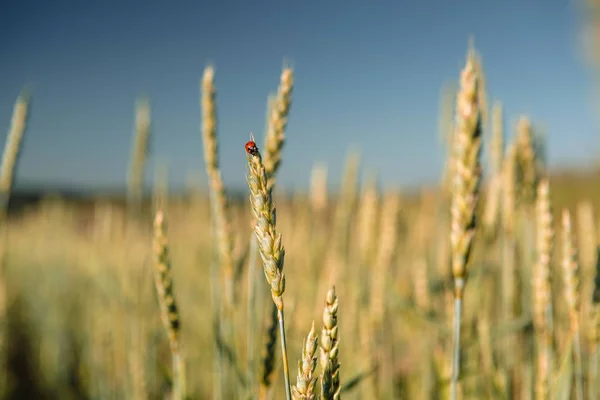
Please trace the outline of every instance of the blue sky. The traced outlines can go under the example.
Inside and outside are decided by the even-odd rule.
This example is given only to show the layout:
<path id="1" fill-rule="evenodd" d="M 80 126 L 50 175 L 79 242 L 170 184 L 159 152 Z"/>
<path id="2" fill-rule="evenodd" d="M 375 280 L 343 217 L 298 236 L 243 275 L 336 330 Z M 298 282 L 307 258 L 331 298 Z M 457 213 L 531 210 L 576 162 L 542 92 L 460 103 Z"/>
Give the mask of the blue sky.
<path id="1" fill-rule="evenodd" d="M 438 140 L 437 124 L 440 89 L 446 82 L 457 79 L 465 59 L 469 34 L 474 36 L 477 49 L 482 55 L 491 98 L 504 101 L 510 135 L 515 118 L 523 112 L 547 131 L 550 163 L 554 166 L 587 164 L 600 150 L 591 99 L 593 82 L 578 49 L 581 13 L 575 1 L 379 1 L 241 1 L 237 2 L 63 1 L 26 1 L 4 2 L 0 7 L 0 128 L 0 140 L 5 140 L 15 99 L 25 84 L 31 89 L 34 101 L 17 182 L 93 187 L 124 184 L 130 152 L 135 100 L 140 93 L 150 96 L 153 114 L 152 160 L 148 171 L 151 176 L 155 159 L 168 161 L 172 184 L 181 184 L 190 171 L 203 171 L 198 84 L 205 64 L 213 63 L 216 68 L 221 163 L 225 182 L 231 188 L 244 188 L 245 161 L 243 146 L 251 130 L 262 136 L 267 95 L 276 89 L 284 61 L 292 64 L 295 70 L 295 86 L 280 181 L 286 188 L 307 187 L 313 161 L 328 162 L 331 181 L 338 182 L 348 147 L 359 146 L 365 167 L 379 172 L 383 184 L 410 185 L 439 180 L 444 154 Z"/>

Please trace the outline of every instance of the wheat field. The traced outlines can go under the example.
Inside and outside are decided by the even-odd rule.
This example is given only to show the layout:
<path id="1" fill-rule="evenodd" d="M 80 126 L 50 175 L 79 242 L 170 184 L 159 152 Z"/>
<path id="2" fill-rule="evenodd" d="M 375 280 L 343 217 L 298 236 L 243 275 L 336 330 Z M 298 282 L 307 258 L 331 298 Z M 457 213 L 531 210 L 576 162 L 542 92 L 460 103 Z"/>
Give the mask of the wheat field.
<path id="1" fill-rule="evenodd" d="M 248 143 L 239 142 L 239 157 L 247 159 L 247 193 L 234 197 L 220 173 L 216 70 L 210 65 L 203 72 L 199 100 L 207 186 L 194 186 L 184 193 L 169 193 L 166 173 L 157 173 L 151 196 L 142 191 L 153 118 L 147 98 L 137 102 L 127 195 L 118 200 L 108 197 L 77 202 L 67 198 L 50 197 L 33 206 L 9 213 L 9 203 L 22 138 L 26 131 L 30 97 L 24 93 L 16 102 L 0 171 L 0 399 L 210 399 L 600 399 L 600 260 L 597 248 L 600 231 L 598 170 L 564 172 L 547 170 L 545 138 L 525 114 L 514 126 L 505 126 L 502 103 L 488 103 L 482 58 L 471 42 L 462 71 L 456 71 L 459 84 L 440 113 L 447 149 L 447 162 L 440 185 L 413 191 L 381 186 L 375 174 L 364 174 L 359 152 L 349 151 L 339 191 L 328 192 L 327 164 L 314 164 L 309 192 L 290 195 L 277 187 L 277 172 L 285 166 L 287 118 L 293 111 L 294 70 L 284 67 L 277 92 L 269 101 L 265 133 L 248 133 Z"/>

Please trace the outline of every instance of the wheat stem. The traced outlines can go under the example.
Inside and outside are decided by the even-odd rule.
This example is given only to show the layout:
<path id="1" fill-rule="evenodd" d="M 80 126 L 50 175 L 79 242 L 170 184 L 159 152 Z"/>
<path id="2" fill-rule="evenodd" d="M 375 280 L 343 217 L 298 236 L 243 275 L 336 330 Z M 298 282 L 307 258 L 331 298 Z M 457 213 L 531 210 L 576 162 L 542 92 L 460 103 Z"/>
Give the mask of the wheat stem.
<path id="1" fill-rule="evenodd" d="M 173 284 L 171 276 L 171 264 L 168 249 L 168 244 L 165 231 L 165 219 L 162 210 L 156 212 L 154 223 L 155 279 L 155 285 L 158 295 L 162 321 L 168 336 L 172 358 L 173 372 L 173 397 L 178 400 L 185 399 L 186 395 L 186 386 L 184 362 L 181 352 L 180 331 L 181 325 L 180 320 L 180 316 L 174 295 Z"/>
<path id="2" fill-rule="evenodd" d="M 454 140 L 455 148 L 454 160 L 455 166 L 451 210 L 451 232 L 450 236 L 452 249 L 452 273 L 454 280 L 454 302 L 451 398 L 456 399 L 460 376 L 461 358 L 460 349 L 462 308 L 467 272 L 467 265 L 469 260 L 475 233 L 475 217 L 478 200 L 481 175 L 480 155 L 481 151 L 481 118 L 478 99 L 478 78 L 475 67 L 474 50 L 470 49 L 466 65 L 461 74 L 461 88 L 457 97 L 457 123 Z"/>
<path id="3" fill-rule="evenodd" d="M 264 273 L 271 290 L 271 295 L 274 303 L 277 307 L 277 313 L 280 330 L 286 394 L 287 400 L 291 400 L 291 389 L 289 381 L 289 371 L 285 335 L 283 294 L 285 290 L 285 276 L 283 272 L 285 250 L 282 243 L 282 236 L 276 231 L 276 213 L 272 198 L 272 191 L 268 184 L 267 176 L 260 152 L 256 149 L 252 154 L 247 154 L 248 164 L 248 170 L 247 181 L 251 192 L 250 201 L 256 222 L 254 230 L 263 264 Z"/>

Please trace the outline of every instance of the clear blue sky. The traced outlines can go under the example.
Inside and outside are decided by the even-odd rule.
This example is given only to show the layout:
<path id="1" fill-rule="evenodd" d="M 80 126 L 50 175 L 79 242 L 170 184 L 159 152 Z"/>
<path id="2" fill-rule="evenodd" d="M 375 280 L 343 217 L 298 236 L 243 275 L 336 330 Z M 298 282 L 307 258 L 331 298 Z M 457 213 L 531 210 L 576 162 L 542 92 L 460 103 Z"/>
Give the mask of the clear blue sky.
<path id="1" fill-rule="evenodd" d="M 517 115 L 524 112 L 544 126 L 548 134 L 550 163 L 555 166 L 588 163 L 600 150 L 591 99 L 592 81 L 577 48 L 581 14 L 575 1 L 364 1 L 194 1 L 21 1 L 4 1 L 0 7 L 0 128 L 0 141 L 4 142 L 15 99 L 25 84 L 32 88 L 33 106 L 17 182 L 84 186 L 124 185 L 129 158 L 136 96 L 146 94 L 151 98 L 153 117 L 152 160 L 168 160 L 172 183 L 181 184 L 189 170 L 203 171 L 202 146 L 200 133 L 199 82 L 204 66 L 210 62 L 216 66 L 221 164 L 227 186 L 243 189 L 245 172 L 243 146 L 251 130 L 262 135 L 267 95 L 276 89 L 284 60 L 294 64 L 295 85 L 280 180 L 287 188 L 307 186 L 313 161 L 327 161 L 332 181 L 339 180 L 346 152 L 351 144 L 360 147 L 365 165 L 378 171 L 384 184 L 412 185 L 439 179 L 444 154 L 438 141 L 437 124 L 440 89 L 445 82 L 456 80 L 464 63 L 469 34 L 473 34 L 487 74 L 490 98 L 504 101 L 509 128 Z"/>

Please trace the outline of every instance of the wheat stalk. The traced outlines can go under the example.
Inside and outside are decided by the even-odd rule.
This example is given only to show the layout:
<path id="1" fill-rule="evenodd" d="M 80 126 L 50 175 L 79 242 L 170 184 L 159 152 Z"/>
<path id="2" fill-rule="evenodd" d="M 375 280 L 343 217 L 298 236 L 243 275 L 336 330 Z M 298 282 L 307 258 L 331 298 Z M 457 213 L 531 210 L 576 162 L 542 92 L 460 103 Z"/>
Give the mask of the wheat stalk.
<path id="1" fill-rule="evenodd" d="M 489 234 L 495 233 L 497 225 L 499 221 L 501 207 L 502 193 L 502 178 L 503 176 L 502 169 L 504 153 L 504 137 L 503 114 L 502 103 L 495 103 L 492 109 L 492 131 L 491 144 L 489 153 L 490 159 L 490 163 L 492 167 L 492 177 L 489 186 L 485 209 L 483 219 L 483 224 L 486 228 L 486 232 Z"/>
<path id="2" fill-rule="evenodd" d="M 248 302 L 247 306 L 248 314 L 248 327 L 247 331 L 248 347 L 248 372 L 251 382 L 254 382 L 255 372 L 255 352 L 256 308 L 256 287 L 257 283 L 256 278 L 258 271 L 255 267 L 258 250 L 255 234 L 252 232 L 250 236 L 249 254 L 248 261 Z M 276 306 L 272 303 L 272 312 L 269 314 L 270 318 L 265 334 L 262 359 L 263 359 L 259 394 L 261 399 L 265 399 L 269 391 L 275 356 L 276 332 L 278 324 Z M 269 95 L 267 101 L 267 108 L 265 122 L 265 135 L 269 128 L 271 112 L 274 106 L 275 100 L 275 95 Z M 250 386 L 251 398 L 254 399 L 254 395 L 252 386 Z"/>
<path id="3" fill-rule="evenodd" d="M 600 247 L 597 247 L 596 256 L 595 274 L 591 299 L 589 337 L 591 348 L 591 354 L 589 358 L 589 367 L 590 383 L 589 388 L 590 398 L 598 398 L 599 382 L 598 369 L 600 354 L 600 270 Z"/>
<path id="4" fill-rule="evenodd" d="M 231 232 L 231 226 L 228 213 L 229 209 L 226 195 L 219 167 L 216 106 L 216 97 L 214 83 L 214 68 L 208 65 L 204 72 L 202 82 L 202 132 L 206 170 L 209 180 L 213 216 L 216 232 L 216 244 L 219 250 L 219 259 L 225 280 L 225 299 L 227 307 L 232 307 L 234 303 L 233 272 L 233 240 Z"/>
<path id="5" fill-rule="evenodd" d="M 154 222 L 154 246 L 155 286 L 157 291 L 161 317 L 163 324 L 168 336 L 173 364 L 173 372 L 174 380 L 173 395 L 175 399 L 186 399 L 185 366 L 183 357 L 181 353 L 180 332 L 181 325 L 180 320 L 180 316 L 174 295 L 173 284 L 171 274 L 171 265 L 168 248 L 168 243 L 165 231 L 165 218 L 162 210 L 157 210 Z"/>
<path id="6" fill-rule="evenodd" d="M 451 398 L 456 400 L 460 371 L 460 329 L 464 291 L 467 274 L 467 267 L 475 233 L 475 215 L 478 203 L 481 174 L 480 156 L 481 150 L 481 125 L 478 98 L 478 80 L 474 63 L 474 56 L 472 48 L 468 56 L 466 65 L 461 74 L 461 87 L 457 99 L 457 126 L 454 134 L 455 148 L 455 175 L 451 208 L 451 232 L 450 236 L 452 251 L 452 273 L 454 280 L 454 305 L 452 375 L 451 388 Z"/>
<path id="7" fill-rule="evenodd" d="M 516 166 L 518 195 L 521 205 L 528 206 L 534 204 L 537 187 L 540 176 L 540 169 L 539 158 L 536 149 L 535 139 L 531 122 L 527 117 L 520 117 L 517 123 L 516 132 L 517 130 L 516 143 Z"/>
<path id="8" fill-rule="evenodd" d="M 562 225 L 563 231 L 562 246 L 564 289 L 565 299 L 569 309 L 570 327 L 571 334 L 573 335 L 573 345 L 575 369 L 575 387 L 576 399 L 583 400 L 583 380 L 581 352 L 579 310 L 580 302 L 579 289 L 580 291 L 579 262 L 577 256 L 577 249 L 574 242 L 574 236 L 571 215 L 569 211 L 565 209 L 562 213 Z"/>
<path id="9" fill-rule="evenodd" d="M 548 179 L 544 179 L 538 184 L 536 209 L 537 225 L 536 233 L 537 243 L 537 260 L 534 267 L 533 276 L 533 320 L 538 339 L 537 360 L 537 378 L 535 388 L 536 398 L 547 399 L 549 395 L 549 381 L 552 369 L 552 308 L 551 256 L 553 248 L 553 241 L 554 233 L 552 223 L 552 214 Z"/>
<path id="10" fill-rule="evenodd" d="M 233 309 L 235 300 L 234 291 L 234 274 L 232 249 L 233 247 L 229 216 L 229 207 L 219 167 L 216 102 L 216 91 L 214 83 L 214 76 L 215 72 L 213 66 L 207 66 L 204 71 L 201 83 L 201 100 L 202 120 L 201 129 L 204 152 L 205 169 L 209 182 L 209 186 L 212 236 L 213 258 L 211 265 L 211 285 L 213 309 L 213 327 L 216 340 L 220 340 L 221 336 L 226 336 L 228 344 L 232 344 L 234 335 L 233 326 Z M 225 383 L 229 371 L 223 367 L 223 354 L 218 345 L 214 361 L 218 375 L 218 387 L 217 396 L 221 398 L 226 388 Z M 224 302 L 225 319 L 221 322 L 221 295 L 224 291 Z M 219 281 L 219 276 L 223 276 L 223 282 Z"/>
<path id="11" fill-rule="evenodd" d="M 289 378 L 289 371 L 285 333 L 283 294 L 285 290 L 285 276 L 283 272 L 285 250 L 283 246 L 281 234 L 276 233 L 276 216 L 275 207 L 273 203 L 271 190 L 268 186 L 268 179 L 260 152 L 257 148 L 252 154 L 247 153 L 248 167 L 247 181 L 251 192 L 250 201 L 256 224 L 254 229 L 266 279 L 270 287 L 273 301 L 277 308 L 277 314 L 280 331 L 286 394 L 286 399 L 291 400 L 291 392 Z"/>
<path id="12" fill-rule="evenodd" d="M 11 122 L 2 157 L 2 161 L 0 167 L 0 231 L 3 235 L 0 239 L 0 387 L 6 386 L 5 361 L 4 356 L 6 352 L 5 330 L 7 303 L 7 292 L 8 284 L 6 280 L 6 262 L 7 238 L 5 234 L 4 224 L 7 216 L 9 200 L 14 180 L 15 171 L 27 122 L 30 101 L 28 93 L 23 93 L 18 97 L 14 107 Z M 4 389 L 0 389 L 0 398 L 4 393 Z"/>

